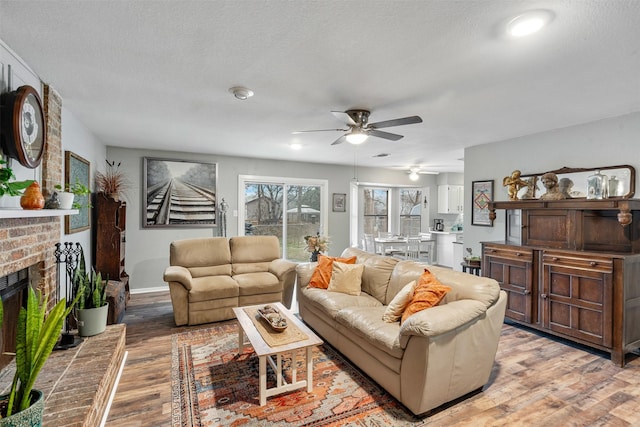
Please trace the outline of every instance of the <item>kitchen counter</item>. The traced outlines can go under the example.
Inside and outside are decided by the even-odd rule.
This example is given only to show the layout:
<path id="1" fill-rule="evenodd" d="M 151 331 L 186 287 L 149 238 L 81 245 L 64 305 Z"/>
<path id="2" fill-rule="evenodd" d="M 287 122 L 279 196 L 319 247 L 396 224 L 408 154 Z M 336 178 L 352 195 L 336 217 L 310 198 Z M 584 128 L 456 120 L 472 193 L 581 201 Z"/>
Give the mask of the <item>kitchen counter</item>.
<path id="1" fill-rule="evenodd" d="M 433 234 L 441 234 L 445 235 L 456 234 L 463 234 L 464 232 L 463 230 L 451 231 L 452 230 L 437 231 L 430 229 L 430 231 L 429 232 Z"/>

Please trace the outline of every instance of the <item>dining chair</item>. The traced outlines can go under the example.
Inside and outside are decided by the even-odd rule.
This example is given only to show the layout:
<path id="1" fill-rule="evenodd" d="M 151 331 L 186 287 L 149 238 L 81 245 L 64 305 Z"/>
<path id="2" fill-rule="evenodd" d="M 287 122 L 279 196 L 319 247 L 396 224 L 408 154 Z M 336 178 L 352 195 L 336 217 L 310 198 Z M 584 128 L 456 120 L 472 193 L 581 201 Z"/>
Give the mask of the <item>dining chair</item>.
<path id="1" fill-rule="evenodd" d="M 363 240 L 364 242 L 364 250 L 371 253 L 378 253 L 374 239 L 374 238 L 373 234 L 364 234 Z"/>
<path id="2" fill-rule="evenodd" d="M 421 262 L 425 262 L 431 265 L 433 264 L 433 258 L 435 251 L 435 246 L 436 240 L 425 240 L 421 238 L 420 243 L 420 248 L 419 259 Z"/>
<path id="3" fill-rule="evenodd" d="M 404 256 L 405 259 L 410 260 L 419 261 L 421 252 L 421 239 L 417 235 L 412 237 L 408 237 L 407 242 L 407 247 Z"/>

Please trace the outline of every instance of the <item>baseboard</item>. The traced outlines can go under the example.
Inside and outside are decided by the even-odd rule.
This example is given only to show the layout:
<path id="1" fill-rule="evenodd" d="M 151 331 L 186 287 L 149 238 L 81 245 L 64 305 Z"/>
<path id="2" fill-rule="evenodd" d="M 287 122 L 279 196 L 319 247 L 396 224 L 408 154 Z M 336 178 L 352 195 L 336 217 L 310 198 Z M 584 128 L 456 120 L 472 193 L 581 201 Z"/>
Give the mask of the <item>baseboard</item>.
<path id="1" fill-rule="evenodd" d="M 168 292 L 169 290 L 167 286 L 164 286 L 160 287 L 154 287 L 146 288 L 134 289 L 130 289 L 130 294 L 142 294 L 146 293 L 163 292 Z"/>

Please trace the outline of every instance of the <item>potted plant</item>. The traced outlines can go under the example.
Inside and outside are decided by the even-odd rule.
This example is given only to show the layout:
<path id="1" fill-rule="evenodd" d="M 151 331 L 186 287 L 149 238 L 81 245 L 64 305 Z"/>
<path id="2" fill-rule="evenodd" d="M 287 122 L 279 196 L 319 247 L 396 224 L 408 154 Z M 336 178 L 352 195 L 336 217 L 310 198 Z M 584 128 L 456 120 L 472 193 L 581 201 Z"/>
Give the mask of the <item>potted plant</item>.
<path id="1" fill-rule="evenodd" d="M 11 168 L 7 166 L 4 166 L 8 163 L 4 160 L 0 158 L 0 197 L 5 195 L 12 196 L 17 196 L 21 195 L 23 190 L 25 189 L 35 181 L 32 180 L 16 181 L 12 181 L 16 178 Z"/>
<path id="2" fill-rule="evenodd" d="M 0 426 L 41 426 L 44 407 L 44 400 L 42 392 L 33 388 L 39 374 L 59 338 L 64 320 L 71 310 L 75 301 L 68 307 L 64 298 L 59 301 L 46 316 L 48 299 L 39 292 L 37 296 L 32 288 L 28 286 L 27 306 L 20 309 L 16 333 L 16 349 L 15 360 L 16 370 L 9 394 L 0 397 Z M 2 305 L 0 302 L 0 323 L 3 315 Z"/>
<path id="3" fill-rule="evenodd" d="M 124 172 L 120 171 L 119 169 L 121 162 L 117 164 L 113 161 L 106 160 L 107 166 L 106 172 L 103 173 L 99 171 L 95 173 L 95 177 L 97 190 L 103 192 L 115 200 L 118 201 L 125 196 L 126 191 L 129 189 L 130 185 Z"/>
<path id="4" fill-rule="evenodd" d="M 73 274 L 73 280 L 74 294 L 78 300 L 76 306 L 76 310 L 79 335 L 85 337 L 96 335 L 104 332 L 107 323 L 108 313 L 108 303 L 106 299 L 106 291 L 108 280 L 103 280 L 101 273 L 96 273 L 93 267 L 90 272 L 86 270 L 85 260 L 83 252 L 81 247 L 78 263 Z"/>
<path id="5" fill-rule="evenodd" d="M 58 183 L 54 187 L 57 191 L 61 209 L 80 209 L 84 207 L 90 208 L 91 206 L 88 196 L 90 193 L 90 189 L 78 180 L 73 184 L 68 184 L 64 187 Z M 82 196 L 87 196 L 83 201 L 81 198 Z"/>

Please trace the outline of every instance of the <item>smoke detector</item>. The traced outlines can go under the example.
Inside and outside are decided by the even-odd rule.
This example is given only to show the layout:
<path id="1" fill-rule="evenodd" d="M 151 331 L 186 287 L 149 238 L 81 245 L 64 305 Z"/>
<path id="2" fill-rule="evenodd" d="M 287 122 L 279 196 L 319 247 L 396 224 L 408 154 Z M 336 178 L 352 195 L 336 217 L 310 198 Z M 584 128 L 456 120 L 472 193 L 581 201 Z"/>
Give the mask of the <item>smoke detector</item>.
<path id="1" fill-rule="evenodd" d="M 229 92 L 233 94 L 235 98 L 239 99 L 240 100 L 245 100 L 253 96 L 254 92 L 251 90 L 247 88 L 239 86 L 229 88 Z"/>

